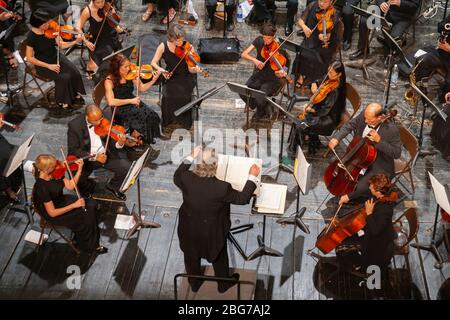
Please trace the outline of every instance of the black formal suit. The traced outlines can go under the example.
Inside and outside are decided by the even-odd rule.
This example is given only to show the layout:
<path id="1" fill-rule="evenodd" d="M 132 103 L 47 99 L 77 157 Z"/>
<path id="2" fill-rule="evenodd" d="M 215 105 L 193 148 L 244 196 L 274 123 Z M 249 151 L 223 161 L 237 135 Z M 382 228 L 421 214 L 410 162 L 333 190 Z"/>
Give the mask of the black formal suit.
<path id="1" fill-rule="evenodd" d="M 363 177 L 359 179 L 357 187 L 355 191 L 349 194 L 349 199 L 354 199 L 368 194 L 369 178 L 374 175 L 380 173 L 384 173 L 392 178 L 395 173 L 394 159 L 400 158 L 402 146 L 398 129 L 394 122 L 386 122 L 380 125 L 378 132 L 381 138 L 380 142 L 374 145 L 377 151 L 377 155 L 375 160 L 372 164 L 366 171 Z M 366 125 L 363 111 L 358 116 L 354 118 L 341 128 L 333 137 L 340 141 L 349 134 L 353 132 L 355 136 L 362 136 Z"/>
<path id="2" fill-rule="evenodd" d="M 363 228 L 364 234 L 361 236 L 355 235 L 343 241 L 344 245 L 360 245 L 360 253 L 353 251 L 337 255 L 341 264 L 347 265 L 351 264 L 363 266 L 363 271 L 366 271 L 366 268 L 371 265 L 376 265 L 383 269 L 386 268 L 394 252 L 394 241 L 397 236 L 393 228 L 392 220 L 393 214 L 394 203 L 390 202 L 377 202 L 374 208 L 374 212 L 367 218 L 366 226 Z M 369 198 L 360 198 L 358 202 L 362 204 Z"/>
<path id="3" fill-rule="evenodd" d="M 174 182 L 181 190 L 183 194 L 183 203 L 179 210 L 179 216 L 178 233 L 181 249 L 184 253 L 185 263 L 187 273 L 201 275 L 200 259 L 204 258 L 213 263 L 216 277 L 229 277 L 228 260 L 226 241 L 231 224 L 230 217 L 230 204 L 242 205 L 249 203 L 257 184 L 249 180 L 241 192 L 234 190 L 230 184 L 213 177 L 207 178 L 198 176 L 189 170 L 191 163 L 186 160 L 178 168 L 174 175 Z M 219 283 L 219 291 L 222 284 Z M 190 284 L 195 286 L 195 282 Z"/>
<path id="4" fill-rule="evenodd" d="M 103 167 L 113 172 L 114 176 L 109 183 L 110 187 L 116 190 L 119 189 L 131 165 L 127 158 L 126 152 L 122 149 L 118 149 L 116 146 L 116 141 L 111 138 L 108 145 L 107 154 L 108 159 L 104 165 L 99 162 L 86 160 L 78 185 L 80 192 L 84 193 L 89 186 L 88 179 L 93 170 Z M 67 134 L 68 138 L 68 152 L 70 155 L 74 155 L 80 158 L 85 157 L 90 155 L 91 143 L 88 126 L 86 121 L 86 117 L 83 113 L 70 122 L 68 126 L 68 130 Z M 106 138 L 102 140 L 104 147 L 106 142 Z"/>

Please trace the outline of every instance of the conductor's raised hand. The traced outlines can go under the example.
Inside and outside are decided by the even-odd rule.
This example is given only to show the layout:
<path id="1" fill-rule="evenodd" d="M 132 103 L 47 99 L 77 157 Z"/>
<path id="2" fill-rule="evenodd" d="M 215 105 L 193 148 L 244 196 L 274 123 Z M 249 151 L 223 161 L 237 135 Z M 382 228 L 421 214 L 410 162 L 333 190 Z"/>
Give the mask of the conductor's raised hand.
<path id="1" fill-rule="evenodd" d="M 249 172 L 249 174 L 256 177 L 259 175 L 260 171 L 260 167 L 258 165 L 254 164 L 250 167 Z"/>

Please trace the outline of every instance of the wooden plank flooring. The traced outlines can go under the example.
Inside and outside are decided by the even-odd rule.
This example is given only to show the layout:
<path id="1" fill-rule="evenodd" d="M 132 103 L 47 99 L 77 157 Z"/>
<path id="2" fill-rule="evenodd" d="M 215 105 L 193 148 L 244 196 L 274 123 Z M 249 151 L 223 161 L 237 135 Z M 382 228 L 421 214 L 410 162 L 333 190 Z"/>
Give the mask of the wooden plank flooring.
<path id="1" fill-rule="evenodd" d="M 153 148 L 161 150 L 160 158 L 145 167 L 141 175 L 142 202 L 145 218 L 160 223 L 162 227 L 158 229 L 143 229 L 130 240 L 124 240 L 125 231 L 114 229 L 115 214 L 127 213 L 137 201 L 136 187 L 130 188 L 126 208 L 110 203 L 102 203 L 101 243 L 109 248 L 109 252 L 93 260 L 83 254 L 78 258 L 56 233 L 52 233 L 50 241 L 36 252 L 35 246 L 23 240 L 30 227 L 24 213 L 0 210 L 0 298 L 67 299 L 173 299 L 174 276 L 185 271 L 177 233 L 178 218 L 177 212 L 182 200 L 180 192 L 173 183 L 173 174 L 176 168 L 170 157 L 179 140 L 175 134 L 171 141 L 157 141 Z M 306 156 L 313 166 L 310 192 L 300 197 L 300 206 L 307 208 L 304 219 L 312 232 L 307 235 L 296 229 L 295 249 L 292 242 L 293 226 L 282 226 L 276 223 L 276 217 L 267 217 L 265 240 L 267 245 L 284 253 L 283 257 L 261 257 L 252 261 L 245 261 L 232 244 L 228 243 L 230 267 L 257 270 L 256 299 L 350 299 L 373 298 L 372 292 L 358 286 L 358 280 L 335 272 L 333 266 L 325 263 L 319 264 L 305 252 L 313 247 L 317 236 L 324 226 L 323 218 L 333 214 L 336 199 L 327 199 L 327 192 L 322 180 L 322 174 L 329 161 L 319 154 Z M 33 159 L 40 153 L 57 153 L 60 146 L 66 147 L 67 124 L 74 116 L 58 117 L 43 104 L 35 87 L 30 85 L 28 103 L 19 95 L 16 100 L 16 107 L 8 112 L 25 129 L 21 132 L 2 132 L 11 143 L 18 144 L 33 133 L 36 137 L 28 158 Z M 390 298 L 407 297 L 426 300 L 428 287 L 430 299 L 436 299 L 440 288 L 450 276 L 450 268 L 447 263 L 442 269 L 435 269 L 433 255 L 422 250 L 427 288 L 420 267 L 420 260 L 416 249 L 411 248 L 409 256 L 412 281 L 410 285 L 403 257 L 396 258 L 396 269 L 391 272 L 393 286 L 389 293 Z M 432 172 L 442 183 L 450 183 L 450 164 L 438 154 L 419 158 L 414 169 L 415 195 L 407 195 L 407 199 L 417 201 L 420 226 L 418 241 L 428 243 L 431 238 L 435 206 L 427 171 Z M 245 121 L 245 113 L 234 106 L 236 95 L 225 88 L 203 103 L 200 112 L 204 132 L 215 127 L 225 134 L 226 129 L 240 129 Z M 253 70 L 253 66 L 242 60 L 235 64 L 209 65 L 210 78 L 198 77 L 200 93 L 221 85 L 228 81 L 245 83 Z M 362 98 L 363 106 L 373 101 L 380 102 L 383 92 L 383 69 L 381 58 L 369 68 L 372 80 L 364 81 L 360 70 L 347 68 L 347 81 L 356 87 Z M 262 232 L 262 215 L 250 215 L 250 205 L 244 206 L 232 206 L 232 227 L 253 222 L 255 228 L 234 236 L 248 256 L 258 247 L 257 238 Z M 157 25 L 155 18 L 146 24 L 141 23 L 139 16 L 143 8 L 140 0 L 126 1 L 127 10 L 122 17 L 125 23 L 133 26 L 133 34 L 125 40 L 125 45 L 136 43 L 137 37 L 150 32 Z M 412 122 L 407 115 L 413 111 L 403 101 L 405 79 L 401 79 L 398 88 L 391 90 L 391 101 L 398 101 L 399 120 L 415 134 L 420 130 L 418 120 Z M 417 37 L 414 49 L 437 40 L 436 20 L 417 25 Z M 285 215 L 295 212 L 296 184 L 291 174 L 281 171 L 275 183 L 287 184 L 288 188 Z M 240 23 L 230 36 L 238 37 L 245 48 L 258 34 L 257 28 Z M 195 45 L 201 37 L 222 36 L 219 30 L 206 33 L 202 19 L 196 27 L 187 27 L 188 37 Z M 66 285 L 70 275 L 66 269 L 72 265 L 79 266 L 81 271 L 80 288 L 71 290 Z M 159 113 L 157 87 L 140 96 L 148 104 Z M 431 148 L 429 136 L 432 121 L 425 121 L 424 148 Z M 194 0 L 196 9 L 203 20 L 203 0 Z M 87 92 L 86 101 L 90 103 L 93 84 L 85 80 Z M 270 160 L 278 157 L 276 153 L 267 155 L 264 168 L 270 167 Z M 270 183 L 277 177 L 275 170 L 263 178 Z M 79 55 L 76 50 L 70 57 L 79 66 Z M 26 175 L 28 189 L 33 185 L 33 177 Z M 396 208 L 396 215 L 405 210 L 403 203 Z M 268 129 L 280 130 L 282 125 L 278 122 Z M 275 147 L 277 131 L 273 131 L 272 143 Z M 342 53 L 345 62 L 351 50 Z M 374 42 L 375 52 L 379 52 L 380 46 Z M 225 151 L 229 146 L 224 142 L 221 146 Z M 39 231 L 37 220 L 32 228 Z M 286 139 L 290 128 L 286 125 L 285 134 Z M 300 1 L 301 8 L 305 1 Z"/>

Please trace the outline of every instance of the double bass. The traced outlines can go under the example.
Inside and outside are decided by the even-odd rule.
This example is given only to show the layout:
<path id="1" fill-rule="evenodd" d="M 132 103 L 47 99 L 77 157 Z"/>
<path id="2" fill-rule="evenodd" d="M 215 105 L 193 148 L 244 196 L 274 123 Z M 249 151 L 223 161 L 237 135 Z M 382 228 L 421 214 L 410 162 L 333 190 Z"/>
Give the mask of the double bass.
<path id="1" fill-rule="evenodd" d="M 358 181 L 361 171 L 368 168 L 375 160 L 377 156 L 377 151 L 374 144 L 366 137 L 354 136 L 347 149 L 345 154 L 341 159 L 337 155 L 337 160 L 333 161 L 326 169 L 323 178 L 325 184 L 330 193 L 336 196 L 347 194 L 354 190 Z M 393 118 L 397 114 L 396 110 L 392 109 L 384 116 L 378 126 L 378 130 L 382 124 Z"/>

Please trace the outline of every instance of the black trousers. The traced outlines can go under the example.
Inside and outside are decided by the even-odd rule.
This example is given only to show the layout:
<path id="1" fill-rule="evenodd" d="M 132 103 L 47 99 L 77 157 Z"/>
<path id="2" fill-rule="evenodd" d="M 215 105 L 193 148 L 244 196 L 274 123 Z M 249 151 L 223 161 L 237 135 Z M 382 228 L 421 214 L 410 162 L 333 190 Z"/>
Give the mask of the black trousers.
<path id="1" fill-rule="evenodd" d="M 108 159 L 103 167 L 108 170 L 114 173 L 114 177 L 109 181 L 109 186 L 114 189 L 118 190 L 122 184 L 131 165 L 128 159 Z M 101 168 L 102 166 L 99 162 L 95 161 L 85 161 L 85 163 L 78 185 L 81 193 L 85 192 L 89 186 L 88 179 L 93 170 Z"/>
<path id="2" fill-rule="evenodd" d="M 367 23 L 367 19 L 365 18 L 361 18 L 359 26 L 359 34 L 358 49 L 360 50 L 364 50 L 368 42 L 369 28 L 368 30 Z M 411 23 L 411 21 L 401 20 L 397 22 L 393 22 L 392 28 L 390 32 L 390 35 L 395 39 L 396 39 L 403 35 L 406 30 L 407 30 Z"/>
<path id="3" fill-rule="evenodd" d="M 254 7 L 255 8 L 253 8 L 256 21 L 260 22 L 263 21 L 272 21 L 273 17 L 273 13 L 276 8 L 275 4 L 275 0 L 255 0 L 253 1 Z"/>
<path id="4" fill-rule="evenodd" d="M 287 9 L 287 25 L 293 27 L 294 23 L 295 23 L 294 18 L 296 14 L 298 11 L 298 0 L 288 0 L 286 5 Z"/>
<path id="5" fill-rule="evenodd" d="M 343 40 L 346 41 L 351 41 L 352 38 L 353 20 L 354 13 L 352 7 L 351 9 L 351 5 L 357 6 L 361 1 L 362 0 L 346 0 L 344 5 L 342 9 L 342 17 L 344 25 L 344 35 Z"/>
<path id="6" fill-rule="evenodd" d="M 258 90 L 265 92 L 267 97 L 273 96 L 279 89 L 281 85 L 279 79 L 269 80 L 260 79 L 257 72 L 251 76 L 245 84 L 250 88 Z M 264 97 L 260 98 L 249 98 L 249 106 L 252 110 L 256 108 L 256 117 L 270 116 L 271 112 L 271 108 L 269 104 Z M 246 103 L 248 99 L 245 95 L 240 95 L 241 99 Z"/>
<path id="7" fill-rule="evenodd" d="M 225 9 L 227 16 L 227 21 L 228 23 L 232 22 L 234 17 L 234 13 L 236 9 L 236 0 L 225 0 Z M 213 19 L 217 4 L 217 0 L 206 0 L 206 8 L 208 15 L 209 19 Z"/>
<path id="8" fill-rule="evenodd" d="M 72 104 L 75 98 L 78 94 L 85 95 L 86 93 L 84 86 L 82 77 L 77 67 L 70 61 L 69 61 L 65 55 L 61 54 L 60 57 L 60 72 L 59 74 L 46 68 L 36 67 L 36 70 L 38 74 L 55 82 L 55 98 L 57 103 L 63 103 Z"/>
<path id="9" fill-rule="evenodd" d="M 223 248 L 217 257 L 215 261 L 212 262 L 214 271 L 216 277 L 230 278 L 229 269 L 229 263 L 226 242 Z M 201 268 L 201 257 L 195 256 L 185 253 L 184 254 L 184 260 L 185 264 L 186 272 L 191 275 L 202 275 Z M 189 282 L 193 290 L 197 291 L 201 285 L 202 281 L 195 279 L 189 278 Z M 228 282 L 219 282 L 218 287 L 219 291 L 223 291 L 229 287 Z"/>

